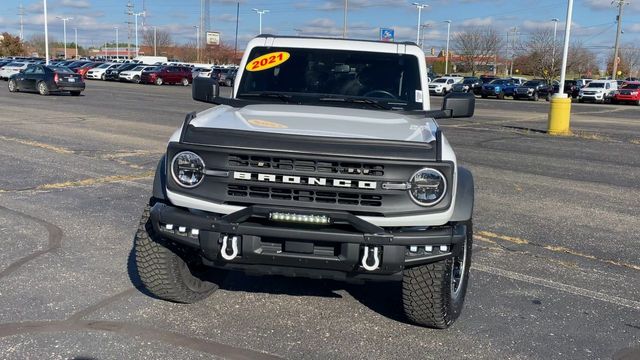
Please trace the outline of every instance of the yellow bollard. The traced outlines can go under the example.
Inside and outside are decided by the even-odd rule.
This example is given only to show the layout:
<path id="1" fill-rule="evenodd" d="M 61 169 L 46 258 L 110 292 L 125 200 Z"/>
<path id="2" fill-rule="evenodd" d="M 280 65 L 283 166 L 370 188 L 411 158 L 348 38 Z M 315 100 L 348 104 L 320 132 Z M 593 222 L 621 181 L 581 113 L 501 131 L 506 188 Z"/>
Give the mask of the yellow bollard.
<path id="1" fill-rule="evenodd" d="M 551 98 L 551 105 L 548 120 L 548 134 L 553 135 L 571 135 L 570 124 L 571 102 L 571 98 L 567 97 L 563 93 L 564 97 L 557 97 L 555 96 Z"/>

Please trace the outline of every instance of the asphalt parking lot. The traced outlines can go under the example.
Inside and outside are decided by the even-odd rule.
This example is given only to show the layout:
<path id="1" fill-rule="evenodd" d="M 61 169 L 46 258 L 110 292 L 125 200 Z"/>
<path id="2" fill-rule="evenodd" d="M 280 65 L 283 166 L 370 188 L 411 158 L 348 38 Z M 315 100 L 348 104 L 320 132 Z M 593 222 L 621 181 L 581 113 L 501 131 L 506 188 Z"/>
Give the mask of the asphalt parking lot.
<path id="1" fill-rule="evenodd" d="M 228 277 L 221 290 L 200 304 L 180 305 L 153 299 L 137 288 L 139 282 L 131 258 L 132 240 L 143 208 L 150 194 L 153 171 L 169 137 L 189 112 L 205 109 L 208 105 L 191 101 L 190 88 L 178 86 L 148 86 L 92 81 L 82 97 L 9 93 L 4 82 L 0 82 L 0 231 L 3 247 L 0 257 L 0 359 L 275 359 L 541 359 L 640 358 L 640 222 L 640 108 L 633 106 L 573 104 L 573 137 L 550 137 L 544 134 L 549 103 L 505 100 L 478 100 L 475 119 L 440 121 L 462 164 L 472 169 L 476 181 L 475 240 L 471 282 L 463 315 L 450 330 L 432 330 L 405 323 L 394 284 L 353 285 L 336 282 L 236 275 Z"/>

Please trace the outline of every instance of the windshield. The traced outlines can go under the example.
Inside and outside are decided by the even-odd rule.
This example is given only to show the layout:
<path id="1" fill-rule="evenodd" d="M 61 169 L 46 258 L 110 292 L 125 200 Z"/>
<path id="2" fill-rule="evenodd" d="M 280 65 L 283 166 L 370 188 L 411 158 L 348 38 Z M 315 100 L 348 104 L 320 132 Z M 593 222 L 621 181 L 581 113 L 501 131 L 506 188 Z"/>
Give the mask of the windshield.
<path id="1" fill-rule="evenodd" d="M 5 66 L 9 67 L 21 67 L 27 65 L 24 63 L 12 62 L 14 63 L 9 63 L 9 64 Z"/>
<path id="2" fill-rule="evenodd" d="M 411 55 L 400 55 L 393 53 L 367 52 L 348 50 L 307 49 L 301 48 L 273 48 L 257 47 L 252 49 L 238 89 L 238 98 L 254 98 L 262 94 L 296 96 L 296 101 L 302 103 L 316 103 L 320 101 L 343 99 L 346 104 L 357 98 L 364 102 L 372 101 L 399 106 L 406 110 L 422 109 L 422 104 L 415 101 L 422 98 L 418 58 Z"/>
<path id="3" fill-rule="evenodd" d="M 590 88 L 604 88 L 605 83 L 597 83 L 591 82 L 593 83 L 590 83 L 585 87 Z"/>
<path id="4" fill-rule="evenodd" d="M 67 67 L 55 66 L 50 66 L 49 68 L 54 71 L 58 73 L 69 73 L 73 74 L 74 72 L 68 68 Z"/>
<path id="5" fill-rule="evenodd" d="M 145 69 L 145 67 L 143 66 L 138 66 L 134 68 L 133 67 L 132 71 L 140 71 Z"/>
<path id="6" fill-rule="evenodd" d="M 627 84 L 627 85 L 622 88 L 624 89 L 640 89 L 640 84 Z"/>
<path id="7" fill-rule="evenodd" d="M 474 78 L 471 79 L 465 79 L 463 82 L 463 84 L 472 84 L 476 82 L 478 80 Z"/>
<path id="8" fill-rule="evenodd" d="M 534 87 L 540 85 L 540 82 L 538 81 L 528 81 L 524 83 L 523 86 L 528 87 L 528 86 L 532 86 Z"/>
<path id="9" fill-rule="evenodd" d="M 511 81 L 510 80 L 502 79 L 497 79 L 490 82 L 490 84 L 493 84 L 502 85 L 511 83 Z"/>
<path id="10" fill-rule="evenodd" d="M 107 68 L 111 65 L 109 64 L 103 64 L 101 65 L 100 65 L 96 68 L 98 69 L 102 69 Z"/>
<path id="11" fill-rule="evenodd" d="M 438 78 L 440 79 L 436 79 L 431 83 L 446 83 L 447 80 L 446 79 Z"/>

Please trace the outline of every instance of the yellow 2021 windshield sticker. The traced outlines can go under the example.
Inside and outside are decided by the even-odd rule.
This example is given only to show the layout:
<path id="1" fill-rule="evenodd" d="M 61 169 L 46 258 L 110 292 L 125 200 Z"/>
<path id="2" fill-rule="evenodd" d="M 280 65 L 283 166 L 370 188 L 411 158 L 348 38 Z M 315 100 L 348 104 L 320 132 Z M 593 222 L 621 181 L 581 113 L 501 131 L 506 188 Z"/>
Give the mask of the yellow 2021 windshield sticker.
<path id="1" fill-rule="evenodd" d="M 277 66 L 285 62 L 290 58 L 290 54 L 287 52 L 273 52 L 261 56 L 253 60 L 249 61 L 245 69 L 252 72 L 266 70 Z"/>

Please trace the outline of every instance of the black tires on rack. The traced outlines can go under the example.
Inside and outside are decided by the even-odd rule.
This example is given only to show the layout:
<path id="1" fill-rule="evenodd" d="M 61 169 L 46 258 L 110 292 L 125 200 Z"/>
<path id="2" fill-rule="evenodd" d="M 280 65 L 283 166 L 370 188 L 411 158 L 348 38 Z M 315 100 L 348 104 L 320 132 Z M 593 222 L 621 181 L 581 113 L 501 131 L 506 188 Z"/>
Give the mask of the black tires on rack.
<path id="1" fill-rule="evenodd" d="M 429 327 L 442 329 L 447 328 L 458 318 L 462 310 L 469 280 L 469 270 L 471 262 L 472 242 L 472 222 L 468 221 L 465 241 L 453 249 L 454 254 L 453 258 L 411 268 L 404 271 L 402 286 L 402 299 L 405 316 L 411 321 L 417 324 Z"/>
<path id="2" fill-rule="evenodd" d="M 135 237 L 134 246 L 135 259 L 139 276 L 146 290 L 156 297 L 166 300 L 181 303 L 193 303 L 205 299 L 218 289 L 224 275 L 223 271 L 206 268 L 202 265 L 198 256 L 190 255 L 189 251 L 176 246 L 168 247 L 162 238 L 155 233 L 149 218 L 150 207 L 148 205 L 144 211 Z"/>

